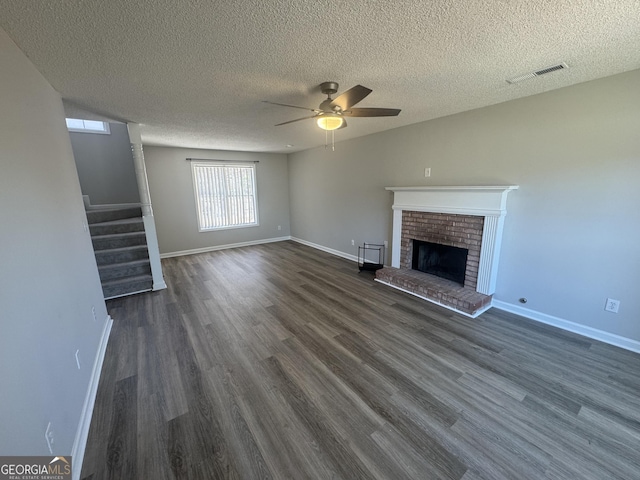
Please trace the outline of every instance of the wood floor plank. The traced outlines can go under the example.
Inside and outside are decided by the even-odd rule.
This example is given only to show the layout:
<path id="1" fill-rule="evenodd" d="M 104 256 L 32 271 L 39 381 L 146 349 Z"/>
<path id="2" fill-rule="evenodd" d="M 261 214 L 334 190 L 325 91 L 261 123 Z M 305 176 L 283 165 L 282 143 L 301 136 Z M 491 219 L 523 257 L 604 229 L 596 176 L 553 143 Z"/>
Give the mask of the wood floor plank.
<path id="1" fill-rule="evenodd" d="M 137 468 L 139 472 L 144 472 L 145 477 L 161 480 L 167 480 L 172 478 L 169 458 L 167 454 L 168 442 L 168 425 L 163 414 L 160 398 L 154 393 L 146 397 L 138 396 L 137 409 Z"/>
<path id="2" fill-rule="evenodd" d="M 138 474 L 137 465 L 137 434 L 136 429 L 129 426 L 137 425 L 137 376 L 132 376 L 116 382 L 113 400 L 113 415 L 106 446 L 106 469 L 103 473 L 107 479 L 137 478 Z"/>
<path id="3" fill-rule="evenodd" d="M 224 369 L 218 368 L 212 368 L 205 377 L 208 383 L 213 402 L 213 408 L 217 412 L 220 423 L 230 449 L 236 460 L 234 464 L 239 478 L 247 478 L 270 479 L 272 476 L 263 457 L 257 442 L 238 405 L 230 390 L 227 386 L 228 382 Z M 219 388 L 222 386 L 227 388 Z"/>
<path id="4" fill-rule="evenodd" d="M 318 356 L 313 352 L 302 342 L 296 338 L 291 338 L 284 343 L 288 348 L 278 353 L 278 358 L 282 361 L 296 365 L 296 369 L 289 369 L 303 379 L 299 383 L 317 402 L 326 407 L 327 415 L 327 421 L 332 421 L 342 428 L 358 433 L 358 439 L 366 437 L 378 429 L 387 420 L 375 410 L 371 408 L 367 400 L 366 388 L 361 385 L 374 384 L 378 387 L 376 394 L 380 397 L 390 394 L 393 390 L 388 383 L 374 380 L 375 372 L 365 368 L 352 360 L 350 356 L 338 350 L 325 356 Z M 361 384 L 356 385 L 349 380 L 353 376 L 349 373 L 355 369 L 359 372 L 358 378 Z M 350 414 L 354 411 L 359 411 L 360 415 L 354 416 Z"/>
<path id="5" fill-rule="evenodd" d="M 295 413 L 299 425 L 309 431 L 317 443 L 320 450 L 324 452 L 331 462 L 332 468 L 340 478 L 349 479 L 362 479 L 371 478 L 368 470 L 358 457 L 349 450 L 342 448 L 344 441 L 329 422 L 325 420 L 323 415 L 310 398 L 298 387 L 280 361 L 275 357 L 269 357 L 264 363 L 267 370 L 276 381 L 279 389 Z"/>
<path id="6" fill-rule="evenodd" d="M 389 453 L 410 478 L 448 479 L 460 480 L 466 471 L 466 467 L 462 467 L 460 471 L 452 471 L 448 468 L 441 470 L 436 459 L 430 456 L 425 457 L 424 452 L 420 446 L 414 444 L 412 440 L 407 438 L 403 432 L 399 432 L 391 426 L 387 426 L 380 431 L 375 432 L 372 436 L 381 448 Z"/>
<path id="7" fill-rule="evenodd" d="M 578 478 L 588 480 L 640 478 L 640 355 L 493 309 L 473 320 L 375 282 L 370 272 L 359 273 L 355 263 L 290 241 L 163 259 L 164 276 L 169 289 L 108 301 L 109 313 L 114 320 L 97 395 L 81 477 L 86 480 L 115 478 L 138 479 L 410 479 L 517 480 Z"/>
<path id="8" fill-rule="evenodd" d="M 248 397 L 244 395 L 237 395 L 236 400 L 241 414 L 249 427 L 259 446 L 263 458 L 274 478 L 331 478 L 336 476 L 335 470 L 325 461 L 323 453 L 318 450 L 309 431 L 303 428 L 293 428 L 291 419 L 295 418 L 295 414 L 291 409 L 287 401 L 276 388 L 259 393 L 255 393 Z M 232 391 L 237 392 L 232 386 Z"/>

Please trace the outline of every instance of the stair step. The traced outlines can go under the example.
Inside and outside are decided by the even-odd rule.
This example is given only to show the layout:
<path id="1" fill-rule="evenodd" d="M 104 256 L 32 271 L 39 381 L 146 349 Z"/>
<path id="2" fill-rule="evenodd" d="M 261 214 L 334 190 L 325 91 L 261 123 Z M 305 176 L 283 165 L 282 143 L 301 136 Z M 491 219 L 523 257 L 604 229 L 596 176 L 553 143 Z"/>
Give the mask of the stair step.
<path id="1" fill-rule="evenodd" d="M 150 262 L 147 258 L 142 260 L 139 260 L 102 265 L 98 267 L 100 277 L 102 282 L 106 282 L 112 280 L 120 278 L 151 274 Z"/>
<path id="2" fill-rule="evenodd" d="M 130 246 L 105 250 L 96 250 L 95 255 L 98 266 L 102 266 L 112 264 L 128 262 L 137 260 L 148 259 L 149 257 L 148 250 L 146 245 L 138 245 L 134 246 Z"/>
<path id="3" fill-rule="evenodd" d="M 136 217 L 134 218 L 130 218 L 94 223 L 89 226 L 91 235 L 94 236 L 122 233 L 139 232 L 144 230 L 144 223 L 141 217 Z"/>
<path id="4" fill-rule="evenodd" d="M 128 207 L 126 208 L 115 208 L 105 209 L 89 210 L 86 212 L 87 218 L 89 224 L 100 223 L 110 221 L 136 217 L 142 217 L 142 211 L 140 207 Z"/>
<path id="5" fill-rule="evenodd" d="M 129 277 L 112 280 L 102 283 L 104 299 L 109 299 L 131 294 L 148 291 L 152 290 L 153 282 L 151 275 L 139 275 L 137 276 Z"/>
<path id="6" fill-rule="evenodd" d="M 146 245 L 146 236 L 145 232 L 128 232 L 126 233 L 121 233 L 102 235 L 96 235 L 92 236 L 92 242 L 96 253 L 101 250 L 115 249 L 129 246 Z"/>

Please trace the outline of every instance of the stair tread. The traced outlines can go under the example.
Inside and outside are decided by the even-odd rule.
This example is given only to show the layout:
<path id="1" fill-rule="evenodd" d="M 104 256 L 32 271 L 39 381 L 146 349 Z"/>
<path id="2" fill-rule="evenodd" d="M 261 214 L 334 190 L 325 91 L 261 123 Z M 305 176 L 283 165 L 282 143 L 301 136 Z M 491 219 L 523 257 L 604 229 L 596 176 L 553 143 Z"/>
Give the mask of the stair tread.
<path id="1" fill-rule="evenodd" d="M 132 211 L 136 210 L 141 211 L 141 206 L 135 206 L 131 205 L 127 206 L 119 206 L 111 206 L 102 208 L 93 206 L 89 209 L 84 210 L 88 213 L 103 212 L 126 211 Z"/>
<path id="2" fill-rule="evenodd" d="M 143 223 L 142 217 L 132 217 L 130 218 L 120 219 L 101 222 L 92 223 L 91 226 L 97 226 L 95 227 L 103 226 L 120 225 L 124 224 L 139 223 Z"/>
<path id="3" fill-rule="evenodd" d="M 126 210 L 139 209 L 141 208 L 139 204 L 135 204 L 114 204 L 106 206 L 97 205 L 93 205 L 88 209 L 85 210 L 88 212 L 95 212 L 112 211 L 117 210 L 115 211 Z"/>
<path id="4" fill-rule="evenodd" d="M 117 285 L 137 282 L 142 281 L 152 281 L 152 274 L 146 274 L 144 275 L 140 275 L 128 277 L 124 277 L 106 281 L 101 283 L 103 287 L 107 287 Z"/>
<path id="5" fill-rule="evenodd" d="M 107 222 L 134 218 L 138 219 L 142 218 L 142 211 L 140 207 L 125 207 L 122 208 L 91 209 L 86 211 L 87 220 L 90 225 Z"/>
<path id="6" fill-rule="evenodd" d="M 91 235 L 92 239 L 103 239 L 121 237 L 133 237 L 137 236 L 146 235 L 147 234 L 143 231 L 136 231 L 132 232 L 124 232 L 105 234 L 95 235 Z"/>
<path id="7" fill-rule="evenodd" d="M 95 254 L 108 253 L 112 253 L 125 252 L 133 250 L 147 250 L 147 244 L 141 245 L 135 245 L 122 247 L 103 249 L 98 249 L 94 250 Z"/>
<path id="8" fill-rule="evenodd" d="M 143 259 L 127 261 L 116 263 L 107 264 L 98 266 L 98 270 L 103 270 L 119 268 L 124 267 L 130 267 L 148 265 L 150 264 L 150 260 L 148 259 Z"/>

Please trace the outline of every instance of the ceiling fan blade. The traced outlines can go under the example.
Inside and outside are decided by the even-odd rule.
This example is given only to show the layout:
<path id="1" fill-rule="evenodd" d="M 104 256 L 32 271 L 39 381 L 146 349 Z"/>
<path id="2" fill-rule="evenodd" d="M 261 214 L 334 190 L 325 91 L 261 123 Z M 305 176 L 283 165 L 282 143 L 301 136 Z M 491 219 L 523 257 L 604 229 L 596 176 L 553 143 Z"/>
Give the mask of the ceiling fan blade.
<path id="1" fill-rule="evenodd" d="M 305 120 L 317 117 L 317 115 L 313 115 L 313 116 L 304 117 L 281 123 L 275 125 L 275 126 L 279 126 L 288 124 L 296 122 L 303 120 Z"/>
<path id="2" fill-rule="evenodd" d="M 368 95 L 372 92 L 372 90 L 361 85 L 357 85 L 343 93 L 331 101 L 330 107 L 339 106 L 343 110 L 348 110 L 352 106 L 358 103 L 362 100 Z"/>
<path id="3" fill-rule="evenodd" d="M 288 107 L 301 109 L 317 113 L 321 112 L 319 110 L 306 107 L 297 106 L 293 105 L 279 103 L 268 101 L 263 101 L 261 102 L 273 105 L 282 106 Z"/>
<path id="4" fill-rule="evenodd" d="M 377 108 L 353 108 L 342 112 L 343 116 L 354 117 L 373 117 L 392 116 L 396 116 L 400 113 L 401 109 Z"/>

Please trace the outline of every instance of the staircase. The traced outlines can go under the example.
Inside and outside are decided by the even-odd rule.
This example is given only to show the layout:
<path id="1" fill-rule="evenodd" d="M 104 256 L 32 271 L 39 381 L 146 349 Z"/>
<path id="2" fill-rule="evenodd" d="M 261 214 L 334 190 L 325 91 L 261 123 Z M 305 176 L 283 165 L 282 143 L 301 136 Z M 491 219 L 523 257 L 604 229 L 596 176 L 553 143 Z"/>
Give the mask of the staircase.
<path id="1" fill-rule="evenodd" d="M 152 290 L 153 283 L 141 209 L 139 207 L 127 208 L 92 209 L 86 212 L 105 299 L 109 299 Z"/>

